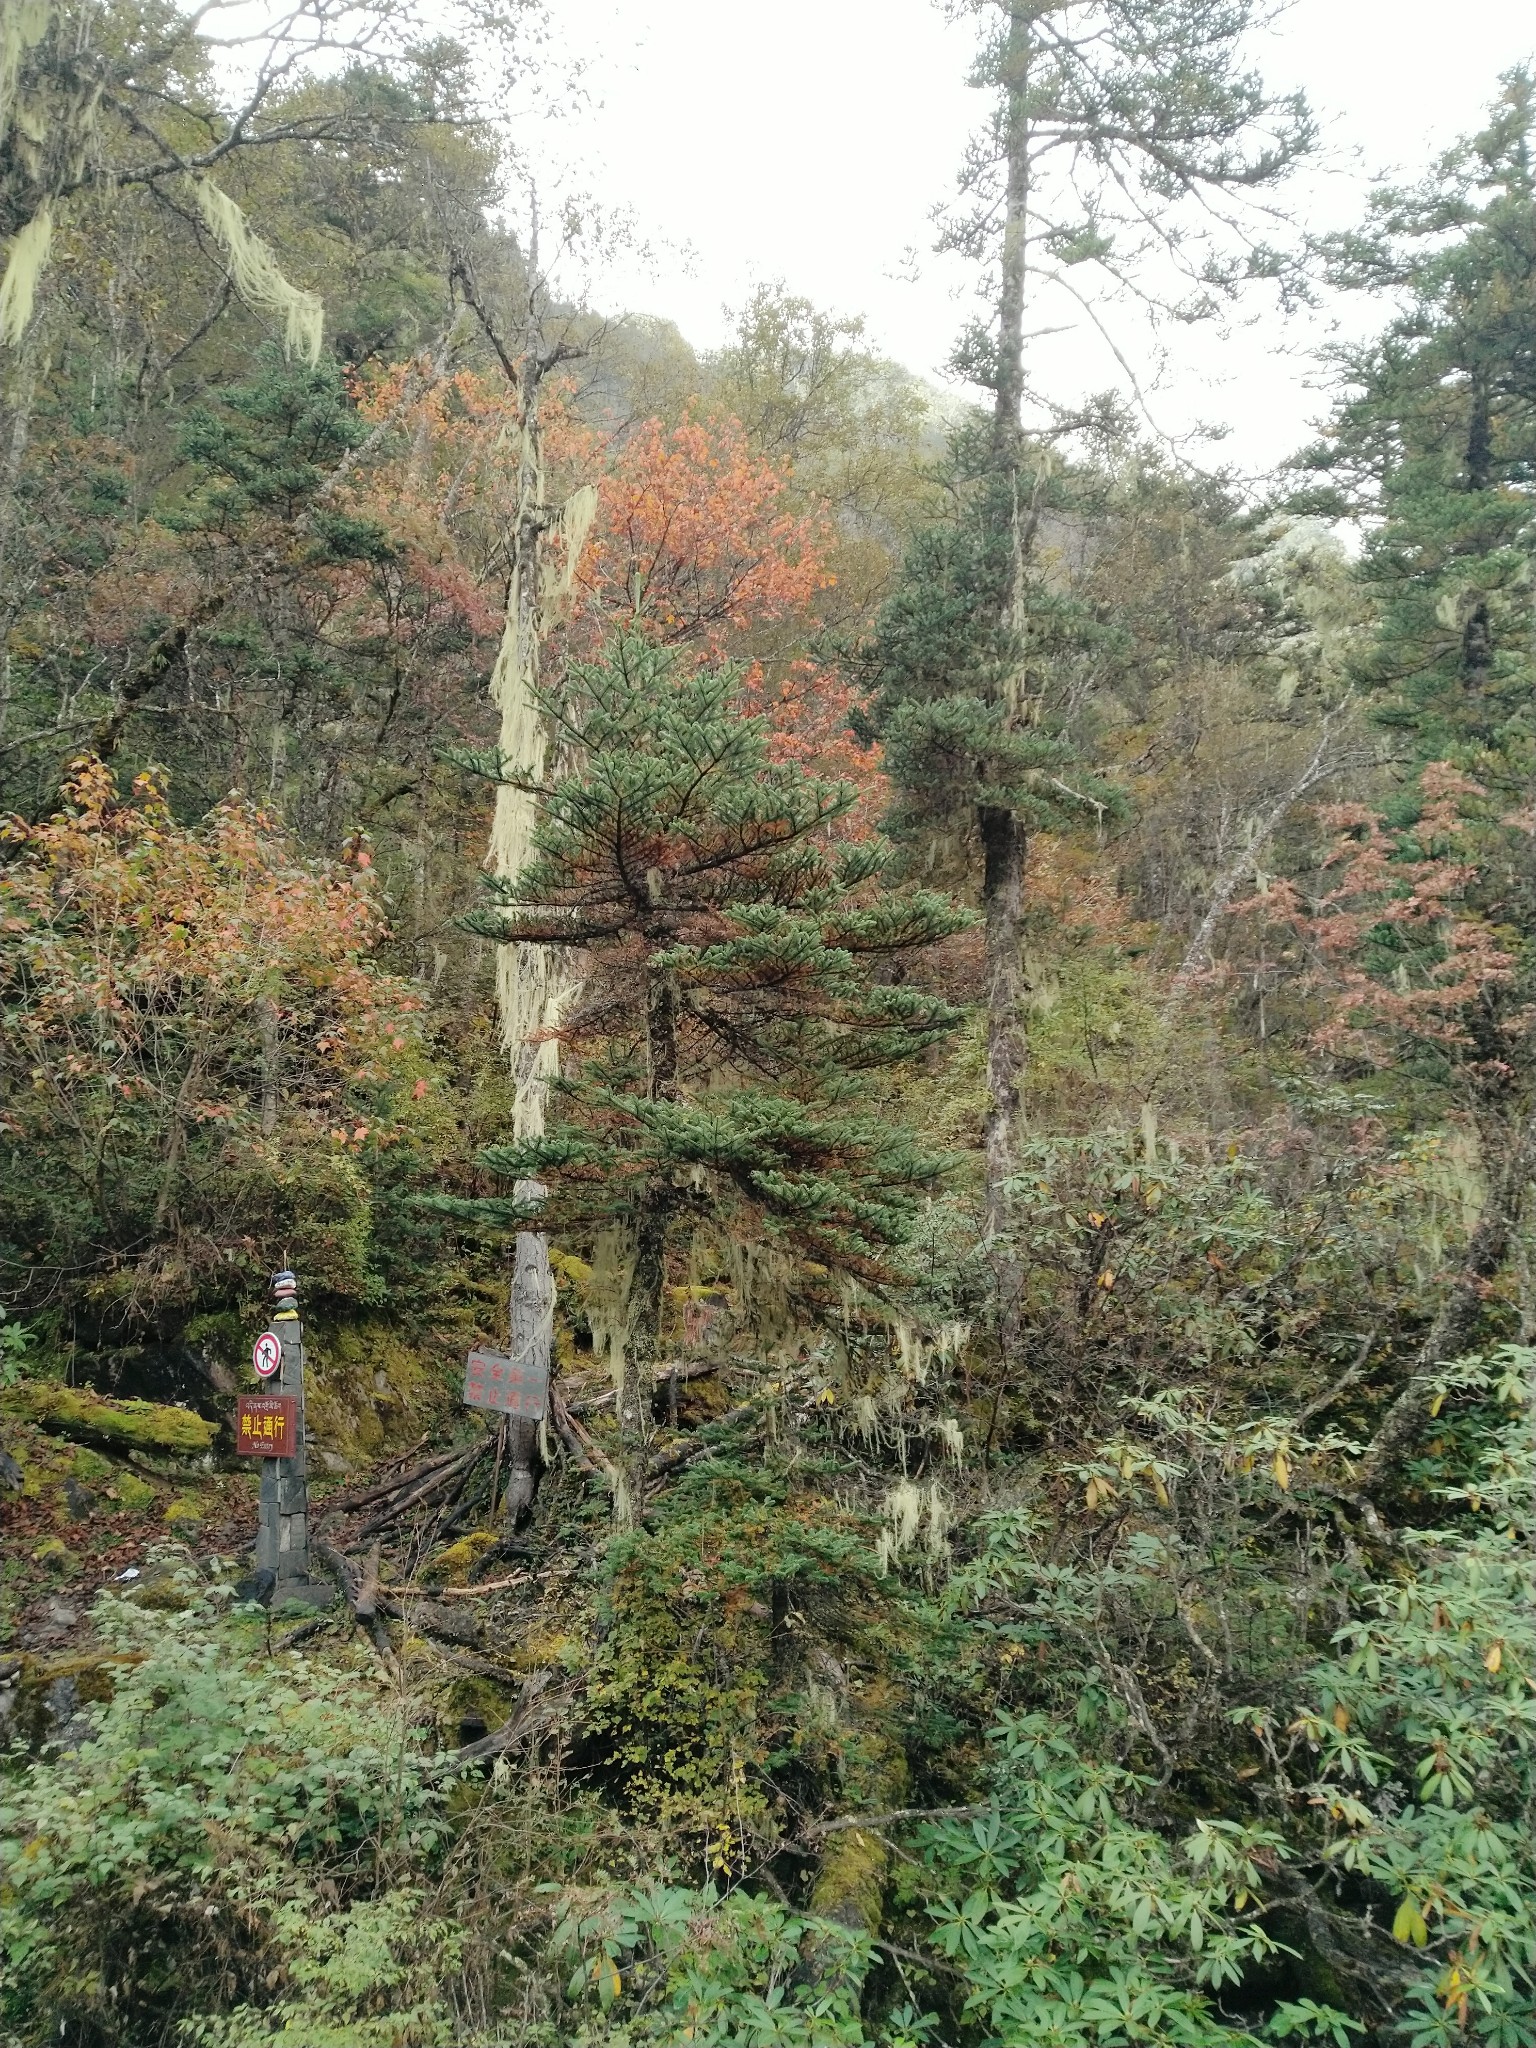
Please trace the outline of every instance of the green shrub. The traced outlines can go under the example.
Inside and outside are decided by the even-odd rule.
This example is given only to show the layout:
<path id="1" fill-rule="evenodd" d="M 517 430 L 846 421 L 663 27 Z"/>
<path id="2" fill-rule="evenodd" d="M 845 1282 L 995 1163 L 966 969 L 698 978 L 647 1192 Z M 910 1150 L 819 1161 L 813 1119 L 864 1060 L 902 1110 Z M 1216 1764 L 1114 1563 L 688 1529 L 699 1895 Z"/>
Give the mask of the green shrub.
<path id="1" fill-rule="evenodd" d="M 372 1679 L 308 1666 L 297 1656 L 267 1662 L 249 1624 L 222 1615 L 193 1570 L 181 1571 L 182 1611 L 149 1613 L 105 1596 L 93 1613 L 102 1634 L 145 1660 L 122 1668 L 110 1700 L 90 1710 L 95 1733 L 78 1748 L 27 1770 L 0 1788 L 0 1933 L 5 1961 L 0 2022 L 7 2043 L 169 2043 L 182 2020 L 194 2020 L 209 2041 L 241 2038 L 229 2011 L 298 2004 L 307 2041 L 373 2041 L 364 2022 L 382 2003 L 420 2006 L 454 1974 L 455 1949 L 397 1886 L 430 1870 L 447 1833 L 441 1788 L 409 1724 Z M 415 1932 L 388 1975 L 377 1965 L 390 1927 L 410 1922 Z M 397 2032 L 379 2039 L 437 2039 Z"/>

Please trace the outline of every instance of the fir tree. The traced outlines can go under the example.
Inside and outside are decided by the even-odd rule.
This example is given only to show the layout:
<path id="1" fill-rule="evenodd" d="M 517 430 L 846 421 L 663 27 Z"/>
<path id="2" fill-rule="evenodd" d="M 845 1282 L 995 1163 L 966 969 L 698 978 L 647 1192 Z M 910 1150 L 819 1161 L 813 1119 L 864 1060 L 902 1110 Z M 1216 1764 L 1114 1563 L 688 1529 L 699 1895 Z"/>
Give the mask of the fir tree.
<path id="1" fill-rule="evenodd" d="M 1184 321 L 1209 317 L 1249 279 L 1285 275 L 1283 258 L 1260 238 L 1273 217 L 1244 211 L 1246 196 L 1272 188 L 1313 145 L 1313 124 L 1301 96 L 1273 94 L 1245 63 L 1245 41 L 1267 12 L 1258 0 L 956 0 L 981 26 L 972 82 L 990 95 L 989 117 L 968 152 L 941 241 L 982 265 L 990 316 L 969 329 L 956 352 L 955 367 L 993 396 L 971 463 L 965 531 L 921 547 L 907 583 L 912 605 L 887 612 L 880 663 L 894 764 L 920 802 L 955 825 L 955 795 L 968 810 L 980 851 L 987 940 L 988 1227 L 1004 1226 L 1026 1066 L 1020 945 L 1029 832 L 1080 802 L 1052 772 L 1063 762 L 1039 673 L 1042 588 L 1031 557 L 1048 463 L 1025 429 L 1026 319 L 1049 294 L 1074 325 L 1085 316 L 1102 333 L 1108 302 L 1125 292 Z"/>
<path id="2" fill-rule="evenodd" d="M 1366 231 L 1337 240 L 1330 248 L 1335 280 L 1352 288 L 1401 294 L 1404 307 L 1376 342 L 1338 358 L 1349 393 L 1325 439 L 1298 460 L 1326 481 L 1296 500 L 1303 509 L 1372 519 L 1361 572 L 1379 607 L 1380 628 L 1364 669 L 1383 723 L 1407 735 L 1412 760 L 1450 759 L 1513 796 L 1526 794 L 1532 761 L 1533 630 L 1531 561 L 1536 525 L 1531 496 L 1536 471 L 1536 84 L 1528 71 L 1511 74 L 1485 131 L 1453 148 L 1420 186 L 1378 192 Z"/>
<path id="3" fill-rule="evenodd" d="M 1377 607 L 1377 633 L 1360 667 L 1381 723 L 1398 736 L 1399 787 L 1387 815 L 1399 828 L 1392 865 L 1416 900 L 1432 900 L 1419 878 L 1435 858 L 1453 864 L 1463 902 L 1503 953 L 1502 966 L 1476 980 L 1446 1065 L 1478 1127 L 1488 1185 L 1466 1263 L 1358 1468 L 1357 1482 L 1367 1494 L 1393 1475 L 1424 1423 L 1432 1374 L 1473 1346 L 1489 1283 L 1524 1224 L 1536 1171 L 1536 1046 L 1530 1029 L 1536 985 L 1536 888 L 1529 804 L 1536 753 L 1532 579 L 1536 461 L 1536 79 L 1525 69 L 1509 74 L 1486 129 L 1450 150 L 1419 186 L 1377 192 L 1368 229 L 1332 243 L 1334 280 L 1357 289 L 1400 293 L 1403 307 L 1374 345 L 1339 357 L 1348 392 L 1327 438 L 1298 460 L 1327 481 L 1297 499 L 1302 509 L 1370 519 L 1360 574 Z M 1405 988 L 1415 965 L 1399 931 L 1384 919 L 1370 940 Z M 1458 785 L 1456 828 L 1446 832 L 1436 791 Z M 1430 930 L 1431 958 L 1448 951 L 1447 920 Z"/>
<path id="4" fill-rule="evenodd" d="M 832 830 L 855 794 L 772 760 L 766 721 L 742 715 L 739 670 L 686 667 L 678 656 L 631 634 L 540 698 L 561 755 L 580 764 L 535 790 L 540 814 L 533 861 L 516 879 L 489 884 L 496 903 L 474 916 L 475 927 L 498 940 L 581 950 L 590 967 L 579 1009 L 562 1030 L 567 1065 L 545 1137 L 487 1150 L 483 1163 L 506 1179 L 549 1183 L 546 1217 L 553 1228 L 619 1232 L 628 1268 L 619 1409 L 630 1508 L 640 1505 L 648 1379 L 658 1353 L 668 1248 L 707 1227 L 777 1244 L 802 1258 L 876 1284 L 893 1274 L 892 1254 L 913 1228 L 945 1165 L 870 1104 L 867 1077 L 920 1056 L 959 1022 L 951 1004 L 873 971 L 963 927 L 967 917 L 936 893 L 883 887 L 880 843 L 838 844 Z"/>
<path id="5" fill-rule="evenodd" d="M 1032 831 L 1077 825 L 1118 805 L 1117 793 L 1089 769 L 1063 715 L 1067 666 L 1098 633 L 1094 620 L 1068 590 L 1044 575 L 1034 541 L 1045 501 L 1058 489 L 1059 463 L 1037 443 L 1023 487 L 1028 501 L 1022 524 L 1013 519 L 1020 478 L 996 467 L 992 434 L 980 427 L 956 435 L 948 475 L 957 509 L 952 519 L 917 536 L 858 661 L 874 693 L 869 725 L 881 740 L 898 795 L 890 823 L 896 836 L 967 841 L 980 852 L 980 894 L 986 922 L 989 1105 L 985 1135 L 989 1229 L 1003 1228 L 1013 1137 L 1022 1113 L 1024 984 L 1020 941 L 1027 842 Z"/>

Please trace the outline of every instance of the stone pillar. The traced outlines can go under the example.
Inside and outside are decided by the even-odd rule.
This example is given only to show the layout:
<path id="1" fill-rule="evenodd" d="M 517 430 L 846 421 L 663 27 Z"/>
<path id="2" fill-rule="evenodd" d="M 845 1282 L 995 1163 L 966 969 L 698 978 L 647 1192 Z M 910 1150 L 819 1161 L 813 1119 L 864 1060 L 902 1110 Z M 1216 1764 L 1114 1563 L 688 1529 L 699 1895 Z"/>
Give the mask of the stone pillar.
<path id="1" fill-rule="evenodd" d="M 309 1581 L 306 1419 L 304 1397 L 303 1329 L 297 1306 L 297 1280 L 290 1271 L 274 1275 L 273 1290 L 276 1305 L 271 1327 L 282 1343 L 282 1363 L 278 1377 L 278 1391 L 297 1400 L 297 1421 L 294 1456 L 272 1461 L 277 1469 L 277 1573 L 279 1594 L 287 1581 Z"/>
<path id="2" fill-rule="evenodd" d="M 296 1276 L 286 1269 L 273 1277 L 274 1312 L 270 1327 L 281 1344 L 282 1359 L 273 1391 L 296 1399 L 295 1451 L 291 1457 L 263 1460 L 255 1565 L 258 1572 L 269 1571 L 274 1574 L 273 1605 L 294 1599 L 315 1606 L 328 1606 L 336 1596 L 330 1583 L 310 1578 L 307 1482 L 307 1435 L 304 1398 L 303 1328 L 298 1309 Z"/>

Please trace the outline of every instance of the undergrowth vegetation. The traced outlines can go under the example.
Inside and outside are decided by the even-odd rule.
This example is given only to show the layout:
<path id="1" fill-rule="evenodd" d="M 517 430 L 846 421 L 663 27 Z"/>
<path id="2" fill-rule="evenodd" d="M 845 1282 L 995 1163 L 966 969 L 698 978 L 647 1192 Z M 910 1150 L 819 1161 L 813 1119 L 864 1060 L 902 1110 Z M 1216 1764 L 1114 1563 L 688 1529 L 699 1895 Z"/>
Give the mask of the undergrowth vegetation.
<path id="1" fill-rule="evenodd" d="M 1419 186 L 1375 192 L 1358 234 L 1282 247 L 1279 184 L 1316 130 L 1244 55 L 1257 0 L 974 0 L 987 114 L 942 233 L 981 273 L 989 318 L 961 340 L 962 404 L 876 355 L 857 323 L 763 288 L 708 355 L 661 321 L 598 318 L 564 263 L 594 230 L 580 206 L 513 221 L 529 164 L 505 143 L 505 82 L 540 64 L 536 7 L 436 9 L 430 44 L 391 0 L 229 16 L 123 0 L 28 0 L 0 11 L 0 2041 L 40 2048 L 1531 2048 L 1536 2030 L 1536 827 L 1533 811 L 1536 87 L 1523 71 Z M 1377 295 L 1379 338 L 1336 358 L 1328 431 L 1262 493 L 1170 461 L 1116 393 L 1057 407 L 1034 389 L 1027 328 L 1060 284 L 1110 326 L 1132 302 L 1172 336 L 1242 293 L 1278 312 L 1316 283 Z M 276 1269 L 298 1275 L 308 1439 L 308 1572 L 250 1568 L 258 1491 L 231 1424 Z M 543 1412 L 503 1418 L 462 1401 L 466 1353 L 512 1347 Z"/>

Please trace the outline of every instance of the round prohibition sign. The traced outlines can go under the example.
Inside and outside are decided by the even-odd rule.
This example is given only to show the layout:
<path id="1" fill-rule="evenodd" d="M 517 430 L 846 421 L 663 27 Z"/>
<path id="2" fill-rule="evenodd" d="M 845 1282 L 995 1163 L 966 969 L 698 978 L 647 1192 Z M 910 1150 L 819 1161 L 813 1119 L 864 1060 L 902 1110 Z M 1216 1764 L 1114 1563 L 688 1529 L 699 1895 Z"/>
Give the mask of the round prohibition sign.
<path id="1" fill-rule="evenodd" d="M 263 1331 L 256 1341 L 253 1352 L 253 1364 L 257 1375 L 263 1379 L 269 1379 L 278 1371 L 282 1361 L 281 1341 L 273 1331 Z"/>

